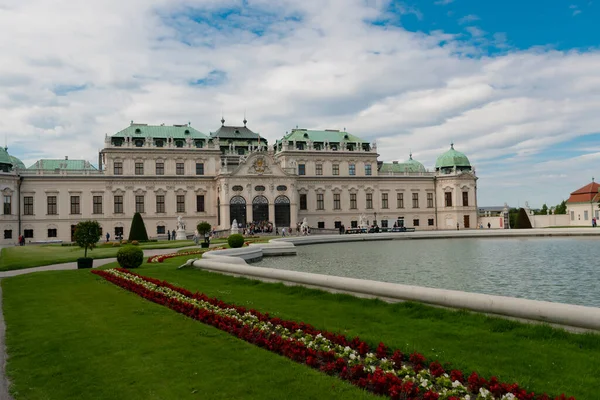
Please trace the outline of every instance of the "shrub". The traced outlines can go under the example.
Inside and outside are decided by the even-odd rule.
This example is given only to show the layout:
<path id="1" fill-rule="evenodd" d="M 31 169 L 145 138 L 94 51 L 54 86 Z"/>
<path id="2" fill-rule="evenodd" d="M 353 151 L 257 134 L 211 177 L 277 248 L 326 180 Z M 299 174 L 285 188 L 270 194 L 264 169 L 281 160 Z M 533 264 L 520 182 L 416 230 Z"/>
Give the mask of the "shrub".
<path id="1" fill-rule="evenodd" d="M 228 237 L 228 243 L 231 249 L 232 248 L 238 248 L 242 247 L 244 243 L 244 239 L 243 235 L 239 234 L 233 234 Z"/>
<path id="2" fill-rule="evenodd" d="M 208 242 L 208 237 L 205 235 L 211 232 L 211 226 L 208 222 L 204 221 L 197 225 L 197 230 L 201 238 L 203 238 L 205 242 Z"/>
<path id="3" fill-rule="evenodd" d="M 125 246 L 120 249 L 117 253 L 117 260 L 119 264 L 122 268 L 137 268 L 142 264 L 143 260 L 143 250 L 138 247 L 132 246 Z"/>
<path id="4" fill-rule="evenodd" d="M 88 249 L 92 250 L 100 239 L 101 233 L 101 227 L 97 221 L 87 220 L 89 221 L 82 221 L 78 223 L 75 229 L 74 236 L 75 241 L 77 245 L 84 249 L 84 258 L 87 258 L 87 251 Z"/>
<path id="5" fill-rule="evenodd" d="M 517 216 L 514 228 L 517 229 L 530 229 L 532 228 L 530 220 L 528 215 L 524 208 L 520 208 Z"/>
<path id="6" fill-rule="evenodd" d="M 116 242 L 115 242 L 111 244 L 113 245 L 111 246 L 116 247 L 120 247 L 120 243 Z"/>
<path id="7" fill-rule="evenodd" d="M 147 241 L 148 237 L 145 225 L 142 217 L 140 213 L 136 212 L 133 217 L 129 237 L 129 241 L 137 240 L 138 241 Z"/>
<path id="8" fill-rule="evenodd" d="M 135 246 L 139 245 L 139 242 L 137 240 L 133 240 L 132 239 L 131 244 Z"/>

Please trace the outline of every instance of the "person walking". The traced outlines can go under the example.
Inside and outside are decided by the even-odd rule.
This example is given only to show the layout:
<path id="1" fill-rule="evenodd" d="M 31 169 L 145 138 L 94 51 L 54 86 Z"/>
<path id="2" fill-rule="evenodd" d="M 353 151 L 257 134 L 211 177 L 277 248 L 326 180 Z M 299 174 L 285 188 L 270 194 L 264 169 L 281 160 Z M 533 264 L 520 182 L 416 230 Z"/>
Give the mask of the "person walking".
<path id="1" fill-rule="evenodd" d="M 170 241 L 171 239 L 171 234 L 169 230 L 167 230 L 167 240 Z"/>
<path id="2" fill-rule="evenodd" d="M 176 236 L 176 231 L 174 230 L 172 230 L 171 237 L 172 235 L 172 240 L 175 240 Z"/>
<path id="3" fill-rule="evenodd" d="M 108 231 L 106 234 L 106 243 L 108 243 L 110 239 L 110 234 Z"/>
<path id="4" fill-rule="evenodd" d="M 491 228 L 491 224 L 489 221 L 487 225 L 488 227 L 489 230 Z"/>

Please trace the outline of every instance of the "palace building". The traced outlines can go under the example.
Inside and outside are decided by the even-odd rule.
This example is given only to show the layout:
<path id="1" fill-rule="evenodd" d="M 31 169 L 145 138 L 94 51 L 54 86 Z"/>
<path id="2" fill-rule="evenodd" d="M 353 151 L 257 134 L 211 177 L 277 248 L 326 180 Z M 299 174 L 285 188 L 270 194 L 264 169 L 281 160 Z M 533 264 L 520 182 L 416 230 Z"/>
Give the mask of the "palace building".
<path id="1" fill-rule="evenodd" d="M 363 213 L 372 225 L 391 228 L 394 224 L 423 230 L 475 228 L 477 223 L 477 177 L 466 156 L 453 147 L 438 157 L 434 170 L 428 170 L 410 155 L 407 161 L 386 163 L 378 160 L 376 144 L 368 142 L 345 131 L 294 129 L 272 144 L 248 127 L 245 119 L 242 126 L 227 126 L 222 118 L 220 127 L 208 136 L 189 125 L 157 126 L 135 123 L 112 135 L 107 135 L 96 166 L 85 160 L 65 159 L 40 159 L 28 168 L 5 149 L 0 149 L 0 187 L 3 197 L 3 212 L 0 216 L 1 244 L 13 244 L 22 233 L 27 242 L 71 241 L 75 225 L 82 220 L 94 219 L 114 238 L 121 235 L 127 238 L 133 213 L 141 212 L 150 237 L 161 237 L 176 227 L 177 216 L 183 217 L 190 235 L 199 221 L 207 221 L 217 230 L 230 228 L 234 219 L 243 226 L 252 222 L 269 222 L 280 228 L 292 226 L 293 232 L 304 217 L 314 230 L 355 227 Z"/>

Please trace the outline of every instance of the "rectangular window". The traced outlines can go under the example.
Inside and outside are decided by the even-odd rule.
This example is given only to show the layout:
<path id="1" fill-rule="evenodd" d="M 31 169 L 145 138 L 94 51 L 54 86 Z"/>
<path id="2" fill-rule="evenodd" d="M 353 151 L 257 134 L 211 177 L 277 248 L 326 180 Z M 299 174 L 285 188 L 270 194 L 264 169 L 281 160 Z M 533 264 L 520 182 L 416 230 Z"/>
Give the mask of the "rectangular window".
<path id="1" fill-rule="evenodd" d="M 428 219 L 428 226 L 434 226 L 434 219 Z"/>
<path id="2" fill-rule="evenodd" d="M 403 193 L 397 193 L 397 208 L 404 208 L 404 200 Z"/>
<path id="3" fill-rule="evenodd" d="M 571 211 L 570 214 L 570 218 L 572 222 L 575 218 L 574 219 L 575 215 L 574 211 Z"/>
<path id="4" fill-rule="evenodd" d="M 366 209 L 372 209 L 373 207 L 373 194 L 371 193 L 366 193 Z"/>
<path id="5" fill-rule="evenodd" d="M 354 176 L 356 173 L 356 171 L 355 164 L 349 164 L 349 174 L 350 176 Z"/>
<path id="6" fill-rule="evenodd" d="M 351 222 L 351 228 L 357 228 L 358 226 L 358 221 L 354 220 L 352 221 Z"/>
<path id="7" fill-rule="evenodd" d="M 176 163 L 176 175 L 184 175 L 184 163 Z"/>
<path id="8" fill-rule="evenodd" d="M 115 195 L 114 198 L 114 213 L 117 214 L 123 213 L 123 196 L 119 195 Z"/>
<path id="9" fill-rule="evenodd" d="M 388 228 L 388 220 L 381 220 L 381 227 L 384 228 Z"/>
<path id="10" fill-rule="evenodd" d="M 333 164 L 332 167 L 332 175 L 336 176 L 339 175 L 339 164 Z"/>
<path id="11" fill-rule="evenodd" d="M 33 229 L 25 229 L 24 232 L 24 238 L 32 238 L 34 237 L 34 233 Z"/>
<path id="12" fill-rule="evenodd" d="M 414 219 L 413 222 L 413 226 L 415 227 L 419 226 L 419 219 Z"/>
<path id="13" fill-rule="evenodd" d="M 448 207 L 452 207 L 452 193 L 450 192 L 446 192 L 444 193 L 445 199 L 445 206 Z"/>
<path id="14" fill-rule="evenodd" d="M 136 162 L 135 165 L 135 175 L 144 175 L 144 166 L 143 162 Z"/>
<path id="15" fill-rule="evenodd" d="M 196 204 L 197 212 L 204 212 L 205 210 L 205 200 L 204 195 L 197 195 L 196 198 Z"/>
<path id="16" fill-rule="evenodd" d="M 300 210 L 307 210 L 307 195 L 305 194 L 300 194 Z"/>
<path id="17" fill-rule="evenodd" d="M 57 196 L 48 196 L 47 199 L 47 214 L 50 215 L 56 215 L 57 213 Z"/>
<path id="18" fill-rule="evenodd" d="M 204 163 L 196 163 L 196 175 L 204 175 Z"/>
<path id="19" fill-rule="evenodd" d="M 388 207 L 388 193 L 383 193 L 381 194 L 382 198 L 382 207 L 383 209 L 387 209 Z"/>
<path id="20" fill-rule="evenodd" d="M 71 214 L 80 214 L 80 196 L 72 196 L 70 197 L 71 209 Z"/>
<path id="21" fill-rule="evenodd" d="M 33 200 L 33 196 L 26 196 L 23 198 L 24 202 L 24 207 L 23 214 L 26 215 L 34 215 Z"/>
<path id="22" fill-rule="evenodd" d="M 588 221 L 586 220 L 588 220 L 588 212 L 586 209 L 584 212 L 584 220 Z"/>
<path id="23" fill-rule="evenodd" d="M 325 222 L 323 221 L 319 221 L 318 224 L 318 228 L 323 229 L 325 228 Z"/>
<path id="24" fill-rule="evenodd" d="M 12 230 L 4 230 L 4 239 L 12 239 Z"/>
<path id="25" fill-rule="evenodd" d="M 324 210 L 324 194 L 320 193 L 318 193 L 317 196 L 317 210 Z"/>
<path id="26" fill-rule="evenodd" d="M 165 196 L 163 195 L 156 195 L 156 213 L 164 213 L 165 211 Z"/>
<path id="27" fill-rule="evenodd" d="M 185 211 L 185 195 L 177 195 L 176 198 L 176 209 L 178 213 L 184 213 Z"/>
<path id="28" fill-rule="evenodd" d="M 338 193 L 334 193 L 333 196 L 334 200 L 333 209 L 335 210 L 339 210 L 341 209 L 341 205 L 340 194 Z"/>
<path id="29" fill-rule="evenodd" d="M 102 196 L 93 196 L 93 214 L 102 214 L 103 212 Z"/>
<path id="30" fill-rule="evenodd" d="M 164 163 L 162 162 L 157 162 L 156 165 L 156 175 L 164 175 Z"/>
<path id="31" fill-rule="evenodd" d="M 464 206 L 466 207 L 469 206 L 469 199 L 468 192 L 462 192 L 463 207 Z"/>
<path id="32" fill-rule="evenodd" d="M 334 226 L 337 230 L 338 229 L 341 227 L 341 221 L 336 221 L 334 222 Z"/>
<path id="33" fill-rule="evenodd" d="M 305 175 L 306 171 L 305 168 L 305 164 L 299 164 L 298 167 L 298 175 Z"/>
<path id="34" fill-rule="evenodd" d="M 316 175 L 323 175 L 323 165 L 321 164 L 316 164 Z"/>
<path id="35" fill-rule="evenodd" d="M 121 162 L 114 162 L 114 175 L 122 175 L 123 173 L 123 163 Z"/>
<path id="36" fill-rule="evenodd" d="M 166 232 L 165 226 L 160 225 L 162 226 L 157 226 L 157 234 L 165 234 Z"/>
<path id="37" fill-rule="evenodd" d="M 370 176 L 372 175 L 372 171 L 371 164 L 366 164 L 365 167 L 365 174 L 366 176 Z"/>
<path id="38" fill-rule="evenodd" d="M 412 207 L 415 208 L 419 208 L 419 198 L 418 193 L 413 193 L 412 196 Z"/>
<path id="39" fill-rule="evenodd" d="M 142 195 L 136 195 L 135 198 L 135 208 L 136 212 L 140 213 L 144 213 L 144 196 Z"/>
<path id="40" fill-rule="evenodd" d="M 11 200 L 11 196 L 7 195 L 5 195 L 4 198 L 4 205 L 3 214 L 6 215 L 10 215 L 12 212 Z"/>
<path id="41" fill-rule="evenodd" d="M 357 209 L 357 194 L 355 193 L 350 193 L 350 209 Z"/>
<path id="42" fill-rule="evenodd" d="M 49 228 L 47 231 L 47 237 L 50 238 L 56 238 L 57 236 L 57 229 L 55 228 Z"/>
<path id="43" fill-rule="evenodd" d="M 434 200 L 433 193 L 427 193 L 427 207 L 429 208 L 433 208 L 434 206 Z"/>

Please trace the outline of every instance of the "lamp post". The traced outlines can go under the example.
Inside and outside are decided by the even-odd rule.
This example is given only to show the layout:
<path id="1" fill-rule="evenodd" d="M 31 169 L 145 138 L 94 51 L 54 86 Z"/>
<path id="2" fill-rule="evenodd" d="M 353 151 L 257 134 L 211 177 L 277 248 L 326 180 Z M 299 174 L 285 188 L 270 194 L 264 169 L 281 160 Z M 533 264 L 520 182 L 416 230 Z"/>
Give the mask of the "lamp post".
<path id="1" fill-rule="evenodd" d="M 374 226 L 377 226 L 377 212 L 374 212 Z"/>

